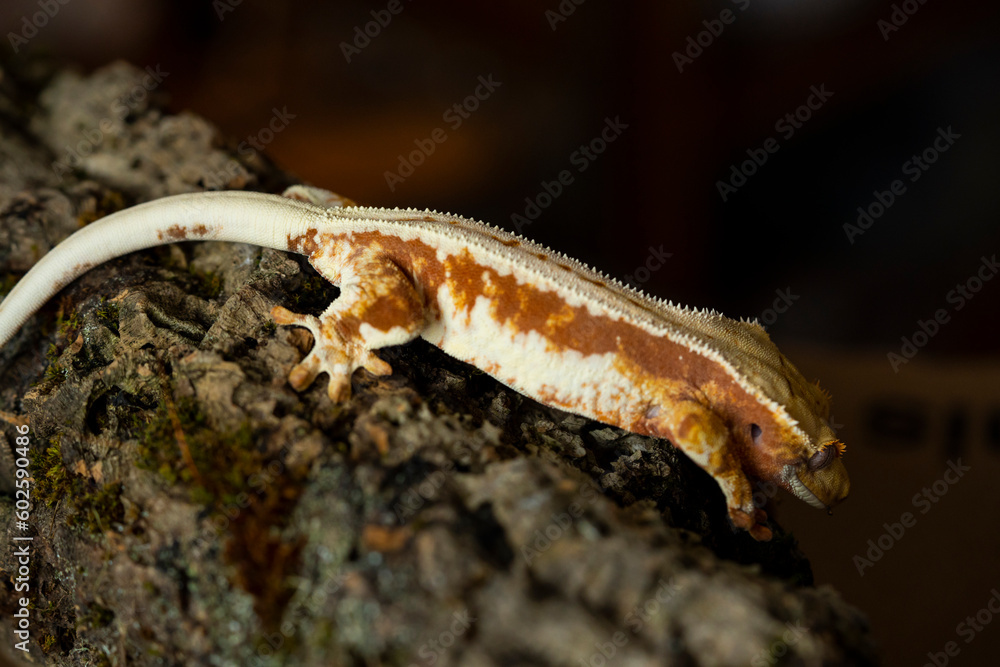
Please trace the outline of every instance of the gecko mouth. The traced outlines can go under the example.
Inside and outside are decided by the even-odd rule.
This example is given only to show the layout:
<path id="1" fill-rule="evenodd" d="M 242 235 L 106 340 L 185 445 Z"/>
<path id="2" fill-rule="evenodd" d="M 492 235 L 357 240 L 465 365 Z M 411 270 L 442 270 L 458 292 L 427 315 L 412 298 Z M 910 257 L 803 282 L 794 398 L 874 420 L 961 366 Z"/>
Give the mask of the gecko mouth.
<path id="1" fill-rule="evenodd" d="M 827 507 L 798 477 L 797 473 L 793 472 L 788 479 L 793 493 L 800 499 L 812 506 L 818 509 L 826 509 Z"/>

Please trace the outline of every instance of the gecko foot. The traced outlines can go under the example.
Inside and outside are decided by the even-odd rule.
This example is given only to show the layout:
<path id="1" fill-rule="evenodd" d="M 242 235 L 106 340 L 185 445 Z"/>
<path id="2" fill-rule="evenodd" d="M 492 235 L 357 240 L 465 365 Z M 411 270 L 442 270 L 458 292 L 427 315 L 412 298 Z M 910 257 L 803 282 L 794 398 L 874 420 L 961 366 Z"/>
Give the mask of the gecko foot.
<path id="1" fill-rule="evenodd" d="M 328 395 L 333 402 L 342 402 L 348 399 L 351 393 L 351 376 L 357 368 L 363 367 L 375 375 L 388 375 L 393 372 L 390 365 L 356 343 L 349 345 L 330 322 L 324 322 L 315 316 L 296 314 L 279 305 L 271 309 L 271 316 L 277 324 L 304 327 L 312 333 L 314 340 L 313 349 L 289 372 L 288 383 L 299 392 L 310 386 L 321 373 L 327 373 L 329 377 Z"/>
<path id="2" fill-rule="evenodd" d="M 738 508 L 729 507 L 729 513 L 730 519 L 736 527 L 748 531 L 753 538 L 758 541 L 769 541 L 772 537 L 772 531 L 765 525 L 767 520 L 767 515 L 765 511 L 759 508 L 755 508 L 748 512 Z"/>

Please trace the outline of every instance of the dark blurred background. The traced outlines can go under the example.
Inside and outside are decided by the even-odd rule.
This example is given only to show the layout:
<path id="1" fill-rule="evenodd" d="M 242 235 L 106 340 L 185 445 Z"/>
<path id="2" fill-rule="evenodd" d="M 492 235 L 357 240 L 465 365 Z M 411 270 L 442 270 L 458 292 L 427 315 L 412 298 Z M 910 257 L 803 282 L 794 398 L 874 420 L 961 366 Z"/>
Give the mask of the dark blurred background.
<path id="1" fill-rule="evenodd" d="M 168 93 L 172 111 L 190 110 L 211 119 L 236 143 L 254 136 L 266 154 L 305 181 L 335 190 L 362 203 L 440 208 L 512 228 L 660 296 L 738 316 L 759 316 L 787 355 L 834 395 L 834 419 L 847 447 L 853 494 L 831 519 L 782 493 L 772 510 L 799 538 L 821 584 L 831 584 L 869 615 L 888 664 L 923 664 L 955 641 L 954 664 L 987 664 L 1000 650 L 1000 620 L 986 606 L 1000 582 L 999 494 L 993 482 L 1000 474 L 1000 286 L 990 258 L 1000 251 L 1000 7 L 995 2 L 756 0 L 675 3 L 550 0 L 546 2 L 302 2 L 69 0 L 23 44 L 25 24 L 46 2 L 6 0 L 0 10 L 0 27 L 16 57 L 50 55 L 89 71 L 118 58 L 167 73 L 158 91 Z M 899 538 L 882 534 L 908 510 L 916 520 Z M 958 459 L 970 469 L 954 482 L 934 485 Z M 889 352 L 903 356 L 903 336 L 914 342 L 912 361 L 890 363 Z M 959 625 L 979 613 L 978 631 Z M 936 501 L 915 499 L 927 487 Z M 400 160 L 421 164 L 401 173 Z M 942 324 L 926 325 L 940 309 Z"/>

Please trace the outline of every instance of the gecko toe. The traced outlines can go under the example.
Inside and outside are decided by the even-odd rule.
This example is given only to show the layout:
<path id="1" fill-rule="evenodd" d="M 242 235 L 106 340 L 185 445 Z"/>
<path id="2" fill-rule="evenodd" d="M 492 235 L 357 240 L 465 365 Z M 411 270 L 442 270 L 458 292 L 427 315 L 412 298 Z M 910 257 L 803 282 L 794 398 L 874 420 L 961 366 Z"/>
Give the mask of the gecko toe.
<path id="1" fill-rule="evenodd" d="M 313 383 L 320 372 L 320 361 L 316 355 L 311 353 L 293 368 L 288 377 L 289 384 L 297 391 L 301 391 L 307 388 Z"/>
<path id="2" fill-rule="evenodd" d="M 314 337 L 317 336 L 320 330 L 320 320 L 314 316 L 298 314 L 291 311 L 281 306 L 274 306 L 270 312 L 272 318 L 276 324 L 298 326 L 309 329 L 313 333 Z"/>
<path id="3" fill-rule="evenodd" d="M 328 395 L 331 401 L 335 403 L 341 403 L 347 401 L 351 395 L 351 385 L 350 378 L 342 375 L 337 377 L 331 376 L 328 388 Z"/>
<path id="4" fill-rule="evenodd" d="M 732 522 L 737 528 L 745 530 L 757 541 L 769 541 L 772 537 L 772 531 L 765 524 L 767 520 L 767 514 L 761 509 L 752 507 L 747 510 L 731 507 L 729 511 L 729 515 Z"/>
<path id="5" fill-rule="evenodd" d="M 363 361 L 359 364 L 375 376 L 387 376 L 392 374 L 392 366 L 380 358 L 373 353 L 369 351 L 364 356 Z"/>
<path id="6" fill-rule="evenodd" d="M 732 507 L 729 507 L 729 516 L 732 523 L 738 528 L 745 530 L 749 530 L 754 524 L 754 522 L 750 515 L 741 509 Z"/>
<path id="7" fill-rule="evenodd" d="M 756 508 L 753 515 L 755 524 L 749 530 L 752 537 L 758 541 L 769 541 L 772 537 L 772 531 L 767 526 L 768 514 L 762 509 Z"/>

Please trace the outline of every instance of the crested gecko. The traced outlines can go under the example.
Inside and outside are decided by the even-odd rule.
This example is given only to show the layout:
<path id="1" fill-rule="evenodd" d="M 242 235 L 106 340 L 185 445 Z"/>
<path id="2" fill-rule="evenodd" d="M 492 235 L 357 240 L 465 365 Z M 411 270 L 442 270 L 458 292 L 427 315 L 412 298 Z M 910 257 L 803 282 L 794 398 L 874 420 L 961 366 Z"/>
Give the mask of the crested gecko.
<path id="1" fill-rule="evenodd" d="M 0 303 L 0 348 L 34 312 L 63 287 L 97 264 L 133 251 L 184 240 L 216 240 L 240 242 L 303 254 L 321 276 L 340 287 L 340 295 L 320 316 L 300 315 L 275 305 L 271 315 L 278 324 L 304 327 L 312 333 L 315 346 L 288 373 L 291 387 L 303 391 L 322 373 L 329 375 L 328 394 L 335 403 L 349 398 L 352 372 L 361 367 L 376 375 L 389 375 L 392 368 L 372 351 L 422 337 L 452 356 L 476 366 L 504 384 L 540 402 L 640 434 L 666 438 L 715 478 L 725 497 L 731 522 L 759 540 L 771 539 L 765 512 L 753 503 L 752 477 L 773 482 L 816 508 L 830 508 L 848 495 L 849 481 L 842 459 L 844 448 L 829 426 L 829 398 L 814 384 L 807 382 L 755 321 L 733 320 L 713 311 L 683 307 L 645 295 L 549 249 L 495 227 L 453 215 L 424 210 L 361 207 L 329 191 L 295 185 L 282 196 L 240 191 L 207 192 L 168 196 L 113 213 L 77 231 L 41 259 Z"/>

